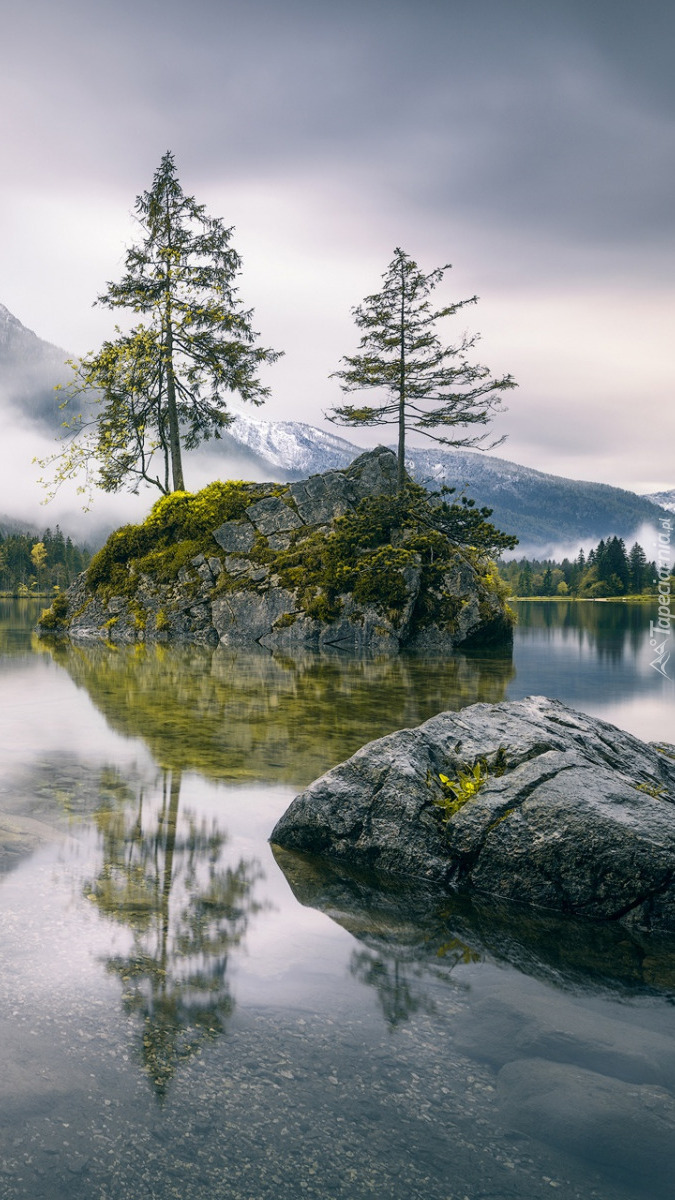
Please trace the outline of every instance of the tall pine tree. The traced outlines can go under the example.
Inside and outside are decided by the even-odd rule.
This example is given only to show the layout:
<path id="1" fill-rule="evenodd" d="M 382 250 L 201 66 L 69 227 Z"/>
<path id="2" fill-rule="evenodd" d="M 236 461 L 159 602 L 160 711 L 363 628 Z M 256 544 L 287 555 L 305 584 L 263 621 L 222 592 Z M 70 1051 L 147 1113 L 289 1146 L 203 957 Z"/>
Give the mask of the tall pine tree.
<path id="1" fill-rule="evenodd" d="M 485 448 L 486 433 L 451 437 L 432 432 L 487 424 L 493 412 L 500 407 L 500 393 L 517 385 L 510 375 L 493 380 L 487 367 L 470 363 L 467 356 L 478 340 L 478 335 L 464 335 L 455 346 L 444 346 L 435 329 L 437 322 L 458 312 L 464 306 L 478 302 L 476 296 L 433 310 L 429 297 L 442 280 L 449 264 L 424 274 L 408 254 L 398 247 L 384 275 L 382 291 L 366 297 L 353 311 L 356 324 L 363 332 L 357 354 L 343 357 L 344 368 L 333 373 L 345 393 L 374 388 L 386 393 L 384 400 L 371 406 L 337 405 L 327 415 L 335 424 L 357 426 L 398 425 L 398 486 L 402 492 L 405 478 L 405 448 L 407 431 L 419 432 L 444 445 Z"/>
<path id="2" fill-rule="evenodd" d="M 629 567 L 630 589 L 632 593 L 640 593 L 647 580 L 647 572 L 648 566 L 645 552 L 640 544 L 635 542 L 632 547 L 629 554 Z"/>
<path id="3" fill-rule="evenodd" d="M 207 438 L 218 437 L 232 418 L 227 411 L 225 393 L 234 393 L 254 404 L 261 404 L 270 391 L 259 382 L 258 368 L 279 358 L 279 352 L 257 346 L 251 311 L 244 309 L 235 284 L 242 261 L 231 245 L 232 229 L 206 214 L 205 207 L 182 191 L 172 153 L 164 154 L 150 189 L 137 198 L 135 208 L 141 236 L 127 251 L 124 274 L 118 283 L 110 282 L 97 303 L 139 314 L 144 320 L 130 332 L 105 343 L 99 352 L 74 363 L 75 376 L 67 391 L 66 408 L 81 396 L 97 398 L 93 411 L 66 421 L 66 448 L 50 462 L 57 462 L 56 484 L 85 471 L 89 485 L 115 492 L 129 481 L 134 492 L 142 480 L 165 492 L 184 489 L 183 448 L 190 450 Z"/>

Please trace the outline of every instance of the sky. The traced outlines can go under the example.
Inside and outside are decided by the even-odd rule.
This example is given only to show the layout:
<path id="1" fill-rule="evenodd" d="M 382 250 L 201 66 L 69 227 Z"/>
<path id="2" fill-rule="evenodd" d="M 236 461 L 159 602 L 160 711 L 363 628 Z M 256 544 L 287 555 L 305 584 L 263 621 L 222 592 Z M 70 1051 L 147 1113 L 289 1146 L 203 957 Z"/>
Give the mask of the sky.
<path id="1" fill-rule="evenodd" d="M 183 189 L 234 228 L 233 244 L 244 259 L 239 290 L 264 344 L 286 352 L 264 375 L 273 395 L 257 416 L 317 424 L 366 445 L 395 437 L 329 427 L 324 413 L 343 400 L 337 380 L 328 378 L 359 341 L 350 310 L 377 289 L 395 248 L 401 246 L 425 270 L 453 263 L 434 296 L 441 304 L 478 294 L 480 301 L 439 328 L 448 344 L 467 331 L 482 334 L 475 354 L 497 377 L 510 372 L 519 384 L 492 429 L 508 440 L 494 453 L 542 471 L 648 491 L 675 487 L 674 339 L 675 7 L 670 0 L 438 0 L 144 0 L 23 0 L 21 6 L 4 1 L 0 45 L 0 302 L 40 336 L 79 356 L 111 336 L 118 315 L 92 303 L 122 272 L 125 250 L 138 234 L 132 210 L 168 148 L 174 153 Z M 31 438 L 23 433 L 18 462 Z"/>

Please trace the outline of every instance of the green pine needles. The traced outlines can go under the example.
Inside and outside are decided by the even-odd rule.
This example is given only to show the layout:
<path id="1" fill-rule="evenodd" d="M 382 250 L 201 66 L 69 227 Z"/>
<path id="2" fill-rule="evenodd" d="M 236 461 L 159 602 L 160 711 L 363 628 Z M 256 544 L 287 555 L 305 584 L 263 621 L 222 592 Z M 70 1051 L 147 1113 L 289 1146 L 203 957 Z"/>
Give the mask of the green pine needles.
<path id="1" fill-rule="evenodd" d="M 421 433 L 444 445 L 485 449 L 501 444 L 503 437 L 486 445 L 487 433 L 448 436 L 433 431 L 485 425 L 500 407 L 501 393 L 518 385 L 509 374 L 495 380 L 485 366 L 469 362 L 468 356 L 479 336 L 464 334 L 456 345 L 444 346 L 434 328 L 439 320 L 452 316 L 467 305 L 478 303 L 477 295 L 433 310 L 429 296 L 442 281 L 449 264 L 424 274 L 408 254 L 398 247 L 383 277 L 383 290 L 367 297 L 353 311 L 356 325 L 363 331 L 358 353 L 343 358 L 344 368 L 333 373 L 346 393 L 375 388 L 386 396 L 375 405 L 346 405 L 333 408 L 327 416 L 336 424 L 356 427 L 398 424 L 398 485 L 401 492 L 405 485 L 405 447 L 407 431 Z"/>
<path id="2" fill-rule="evenodd" d="M 237 393 L 240 398 L 258 406 L 270 392 L 257 378 L 260 367 L 281 357 L 279 352 L 257 346 L 251 310 L 244 309 L 235 284 L 242 262 L 231 244 L 232 229 L 206 214 L 205 207 L 182 191 L 172 153 L 165 153 L 149 190 L 137 197 L 135 209 L 141 238 L 127 250 L 124 275 L 118 283 L 109 283 L 97 303 L 137 314 L 143 319 L 129 332 L 104 343 L 99 351 L 71 364 L 75 375 L 65 391 L 64 449 L 39 465 L 55 467 L 51 493 L 65 480 L 84 476 L 80 490 L 90 497 L 95 486 L 112 493 L 127 485 L 134 492 L 143 481 L 166 493 L 184 490 L 183 449 L 193 449 L 206 439 L 219 436 L 232 419 L 226 408 L 226 393 Z"/>

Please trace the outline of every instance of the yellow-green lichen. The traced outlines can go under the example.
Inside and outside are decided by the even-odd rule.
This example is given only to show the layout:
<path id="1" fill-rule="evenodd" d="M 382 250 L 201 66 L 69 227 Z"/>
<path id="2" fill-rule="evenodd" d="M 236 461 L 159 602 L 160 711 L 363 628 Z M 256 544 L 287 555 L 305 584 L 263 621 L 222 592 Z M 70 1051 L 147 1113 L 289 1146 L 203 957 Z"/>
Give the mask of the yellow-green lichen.
<path id="1" fill-rule="evenodd" d="M 649 782 L 635 785 L 636 789 L 654 798 L 661 798 L 668 793 L 666 793 L 666 788 L 655 781 L 651 781 Z"/>

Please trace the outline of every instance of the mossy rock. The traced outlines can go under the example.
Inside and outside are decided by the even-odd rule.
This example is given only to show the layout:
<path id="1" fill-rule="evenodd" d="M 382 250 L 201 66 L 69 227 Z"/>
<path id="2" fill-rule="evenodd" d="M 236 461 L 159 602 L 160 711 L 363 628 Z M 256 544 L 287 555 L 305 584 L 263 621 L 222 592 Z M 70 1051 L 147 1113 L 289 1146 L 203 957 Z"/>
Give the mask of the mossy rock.
<path id="1" fill-rule="evenodd" d="M 164 640 L 261 640 L 269 648 L 316 647 L 364 648 L 372 642 L 384 651 L 412 644 L 429 630 L 440 631 L 447 647 L 465 642 L 489 628 L 491 640 L 509 640 L 511 623 L 501 582 L 481 546 L 466 537 L 497 532 L 485 523 L 485 509 L 474 513 L 469 506 L 449 506 L 410 481 L 402 493 L 395 492 L 395 455 L 381 449 L 364 454 L 344 472 L 330 472 L 299 484 L 259 484 L 241 481 L 215 482 L 196 494 L 181 492 L 160 499 L 142 524 L 125 526 L 113 533 L 65 599 L 42 616 L 39 631 L 105 637 L 115 642 L 160 638 Z M 332 519 L 313 524 L 306 517 L 327 514 L 331 495 L 336 503 Z M 368 487 L 387 489 L 369 495 Z"/>

